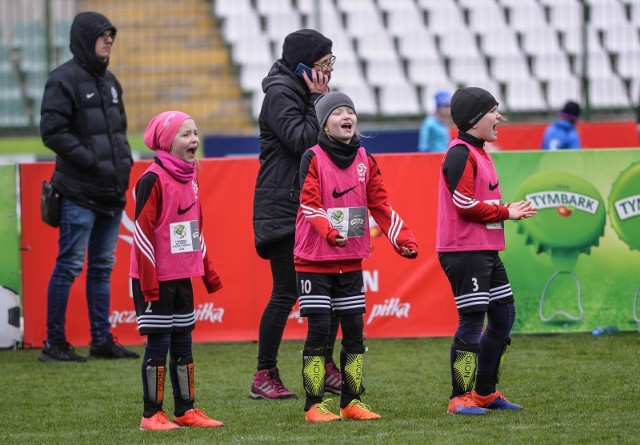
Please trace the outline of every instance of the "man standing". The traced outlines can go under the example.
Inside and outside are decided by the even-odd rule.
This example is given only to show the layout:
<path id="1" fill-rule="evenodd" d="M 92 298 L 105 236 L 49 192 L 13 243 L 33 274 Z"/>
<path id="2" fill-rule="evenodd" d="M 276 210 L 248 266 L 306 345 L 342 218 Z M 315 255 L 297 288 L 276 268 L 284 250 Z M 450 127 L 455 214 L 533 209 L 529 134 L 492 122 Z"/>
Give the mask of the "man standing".
<path id="1" fill-rule="evenodd" d="M 71 286 L 82 270 L 86 251 L 88 255 L 86 294 L 91 334 L 90 356 L 106 358 L 139 358 L 138 354 L 130 351 L 117 343 L 110 331 L 109 317 L 110 303 L 110 281 L 115 252 L 132 162 L 131 151 L 126 135 L 127 125 L 121 86 L 116 78 L 107 68 L 117 30 L 104 15 L 94 12 L 83 12 L 76 16 L 70 29 L 70 48 L 74 58 L 52 71 L 46 83 L 41 111 L 40 131 L 44 144 L 56 153 L 56 167 L 51 181 L 55 190 L 62 195 L 59 249 L 54 269 L 49 282 L 47 296 L 47 338 L 39 358 L 43 361 L 86 361 L 85 357 L 78 355 L 66 339 L 65 330 L 67 305 Z"/>

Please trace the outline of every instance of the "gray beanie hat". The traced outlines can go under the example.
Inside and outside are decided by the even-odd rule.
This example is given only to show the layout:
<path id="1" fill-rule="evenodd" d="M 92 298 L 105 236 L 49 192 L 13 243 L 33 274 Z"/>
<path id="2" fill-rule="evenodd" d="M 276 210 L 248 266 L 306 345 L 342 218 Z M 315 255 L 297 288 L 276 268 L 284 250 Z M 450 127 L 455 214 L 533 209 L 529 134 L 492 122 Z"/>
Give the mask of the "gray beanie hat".
<path id="1" fill-rule="evenodd" d="M 335 92 L 330 92 L 323 95 L 318 98 L 315 103 L 315 109 L 317 118 L 321 129 L 323 129 L 327 119 L 334 109 L 343 106 L 351 107 L 356 113 L 355 107 L 352 100 L 344 93 L 337 91 Z"/>
<path id="2" fill-rule="evenodd" d="M 498 103 L 492 94 L 482 88 L 474 87 L 465 87 L 457 90 L 453 95 L 451 101 L 451 117 L 458 129 L 465 132 L 471 128 L 487 113 Z"/>

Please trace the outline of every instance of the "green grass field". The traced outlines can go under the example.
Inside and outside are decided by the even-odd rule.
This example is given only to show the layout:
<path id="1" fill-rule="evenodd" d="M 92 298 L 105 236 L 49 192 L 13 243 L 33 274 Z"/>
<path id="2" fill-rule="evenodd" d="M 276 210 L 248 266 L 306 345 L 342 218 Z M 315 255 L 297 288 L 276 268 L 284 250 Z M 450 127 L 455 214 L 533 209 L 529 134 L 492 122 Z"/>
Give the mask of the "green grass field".
<path id="1" fill-rule="evenodd" d="M 49 149 L 43 145 L 42 140 L 39 136 L 25 136 L 23 137 L 0 137 L 0 156 L 13 155 L 23 155 L 28 154 L 48 156 L 54 156 L 54 153 Z M 142 152 L 150 150 L 144 145 L 143 139 L 141 135 L 133 135 L 129 134 L 128 139 L 133 152 Z"/>
<path id="2" fill-rule="evenodd" d="M 142 408 L 139 361 L 111 361 L 93 360 L 86 363 L 42 363 L 37 360 L 38 350 L 0 351 L 0 384 L 2 420 L 0 424 L 0 442 L 15 444 L 209 444 L 213 443 L 316 444 L 633 444 L 638 442 L 639 347 L 640 336 L 634 332 L 601 337 L 579 334 L 536 336 L 514 336 L 506 361 L 500 388 L 512 401 L 525 405 L 525 410 L 517 412 L 494 412 L 482 417 L 453 416 L 445 412 L 450 391 L 448 363 L 450 338 L 390 340 L 369 340 L 365 366 L 365 394 L 362 400 L 383 416 L 380 421 L 308 424 L 303 421 L 303 400 L 273 401 L 251 400 L 247 397 L 257 349 L 256 343 L 199 344 L 194 346 L 196 373 L 197 406 L 225 423 L 225 427 L 208 430 L 181 430 L 168 433 L 143 432 L 138 429 Z M 300 359 L 301 341 L 283 342 L 279 364 L 283 379 L 290 389 L 301 395 Z M 171 414 L 173 404 L 167 379 L 165 409 Z M 77 348 L 80 353 L 87 354 L 87 348 Z"/>

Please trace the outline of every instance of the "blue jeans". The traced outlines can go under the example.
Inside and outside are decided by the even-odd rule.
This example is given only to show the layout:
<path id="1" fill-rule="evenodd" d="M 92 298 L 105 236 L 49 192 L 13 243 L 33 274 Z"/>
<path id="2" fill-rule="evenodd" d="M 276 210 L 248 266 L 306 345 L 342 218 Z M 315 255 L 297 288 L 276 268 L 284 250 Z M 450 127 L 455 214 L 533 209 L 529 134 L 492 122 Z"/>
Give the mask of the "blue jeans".
<path id="1" fill-rule="evenodd" d="M 81 273 L 85 258 L 85 254 L 88 250 L 88 263 L 86 283 L 86 294 L 90 325 L 92 344 L 100 344 L 108 339 L 110 328 L 109 320 L 110 300 L 110 278 L 115 258 L 115 252 L 122 215 L 122 211 L 117 212 L 115 216 L 111 217 L 79 205 L 63 197 L 61 208 L 61 221 L 59 229 L 59 250 L 54 269 L 48 285 L 47 306 L 47 342 L 52 343 L 66 341 L 65 329 L 67 308 L 70 289 L 76 277 Z"/>

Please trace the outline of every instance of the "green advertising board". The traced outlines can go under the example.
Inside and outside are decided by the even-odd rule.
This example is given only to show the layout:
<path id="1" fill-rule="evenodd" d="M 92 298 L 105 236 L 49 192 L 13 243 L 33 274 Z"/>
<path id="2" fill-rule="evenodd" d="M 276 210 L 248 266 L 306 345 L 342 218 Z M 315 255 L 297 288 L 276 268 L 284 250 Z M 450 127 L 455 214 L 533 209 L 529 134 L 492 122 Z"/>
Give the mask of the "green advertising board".
<path id="1" fill-rule="evenodd" d="M 590 331 L 599 326 L 616 326 L 621 330 L 636 330 L 640 324 L 638 293 L 640 279 L 640 150 L 568 150 L 549 152 L 511 152 L 495 153 L 494 158 L 499 175 L 503 199 L 506 203 L 529 198 L 539 210 L 537 215 L 530 219 L 505 223 L 507 249 L 502 255 L 516 299 L 517 313 L 514 332 L 537 333 Z"/>
<path id="2" fill-rule="evenodd" d="M 16 165 L 0 165 L 0 189 L 2 192 L 0 195 L 0 242 L 2 246 L 2 255 L 0 255 L 0 285 L 14 291 L 15 293 L 20 294 L 20 275 L 19 224 L 17 212 L 16 175 Z"/>
<path id="3" fill-rule="evenodd" d="M 2 250 L 0 257 L 0 348 L 13 348 L 22 341 L 20 299 L 21 292 L 19 228 L 17 205 L 16 165 L 0 165 L 0 209 L 0 243 Z"/>

